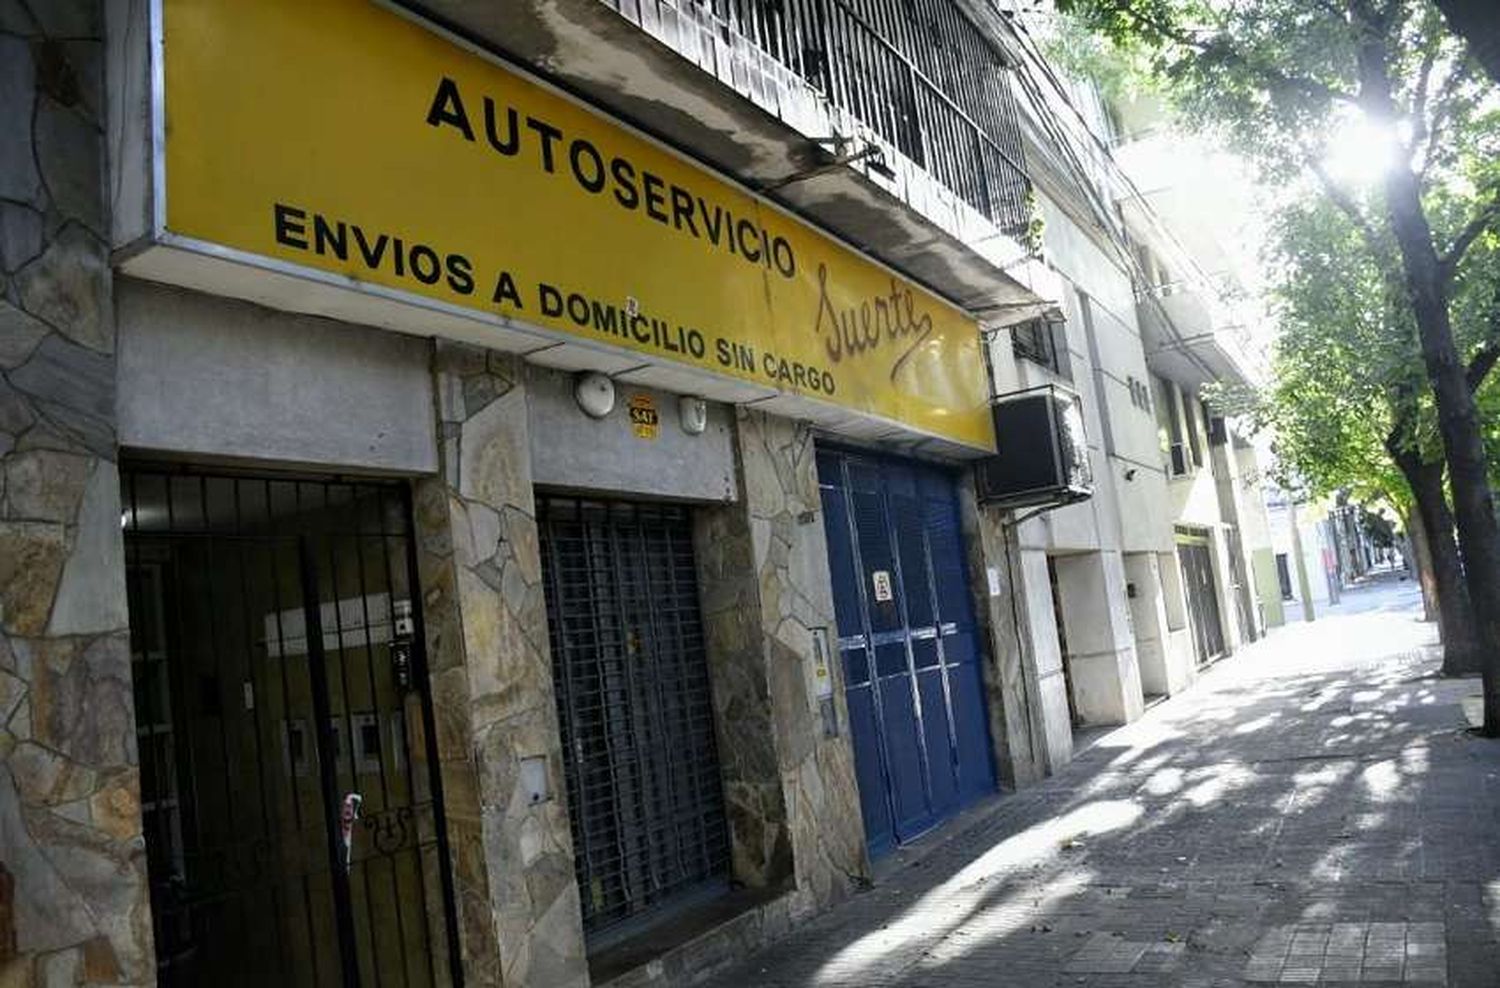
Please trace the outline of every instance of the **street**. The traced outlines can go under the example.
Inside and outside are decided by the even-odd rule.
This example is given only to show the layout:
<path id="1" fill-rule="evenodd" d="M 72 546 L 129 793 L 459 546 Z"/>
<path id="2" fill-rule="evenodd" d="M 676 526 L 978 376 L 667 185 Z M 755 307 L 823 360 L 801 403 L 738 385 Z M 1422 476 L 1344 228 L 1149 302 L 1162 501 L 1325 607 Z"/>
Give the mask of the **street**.
<path id="1" fill-rule="evenodd" d="M 1478 683 L 1437 679 L 1433 625 L 1422 623 L 1415 585 L 1388 577 L 1345 594 L 1342 605 L 1320 612 L 1317 622 L 1283 628 L 1207 671 L 1192 689 L 1148 711 L 1140 721 L 1108 735 L 1047 782 L 1000 798 L 893 865 L 873 887 L 711 982 L 721 988 L 1036 986 L 1223 986 L 1266 983 L 1496 986 L 1500 975 L 1500 744 L 1467 734 L 1459 700 Z"/>

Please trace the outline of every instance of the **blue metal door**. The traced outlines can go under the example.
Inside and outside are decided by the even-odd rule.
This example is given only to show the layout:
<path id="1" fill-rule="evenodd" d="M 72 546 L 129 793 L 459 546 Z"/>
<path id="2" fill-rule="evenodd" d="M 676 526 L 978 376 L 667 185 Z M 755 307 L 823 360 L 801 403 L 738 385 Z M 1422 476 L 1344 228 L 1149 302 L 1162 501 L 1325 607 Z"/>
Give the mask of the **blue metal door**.
<path id="1" fill-rule="evenodd" d="M 954 478 L 946 472 L 920 464 L 831 449 L 819 449 L 818 464 L 841 654 L 863 817 L 870 851 L 875 855 L 914 838 L 996 787 Z"/>

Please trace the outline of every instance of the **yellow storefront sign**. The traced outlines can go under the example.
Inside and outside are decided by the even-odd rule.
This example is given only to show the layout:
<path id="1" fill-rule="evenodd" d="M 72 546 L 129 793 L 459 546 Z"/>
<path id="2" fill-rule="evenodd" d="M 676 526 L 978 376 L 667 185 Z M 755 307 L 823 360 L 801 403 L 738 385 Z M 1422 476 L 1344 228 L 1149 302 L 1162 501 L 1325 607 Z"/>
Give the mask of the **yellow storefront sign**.
<path id="1" fill-rule="evenodd" d="M 993 447 L 978 328 L 963 312 L 738 187 L 602 116 L 389 10 L 358 0 L 163 0 L 166 233 L 517 321 L 798 394 L 979 448 Z"/>

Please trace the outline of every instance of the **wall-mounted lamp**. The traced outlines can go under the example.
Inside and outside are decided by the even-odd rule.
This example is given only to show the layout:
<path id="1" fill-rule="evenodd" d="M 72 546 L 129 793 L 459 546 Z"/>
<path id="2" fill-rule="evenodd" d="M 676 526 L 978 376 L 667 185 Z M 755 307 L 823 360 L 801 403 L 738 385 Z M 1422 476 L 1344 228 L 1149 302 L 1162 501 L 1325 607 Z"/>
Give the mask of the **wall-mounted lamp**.
<path id="1" fill-rule="evenodd" d="M 883 147 L 869 140 L 857 150 L 848 150 L 856 139 L 835 134 L 829 137 L 812 139 L 812 144 L 830 148 L 834 156 L 832 159 L 761 186 L 763 191 L 771 191 L 863 162 L 867 170 L 890 182 L 896 181 L 896 174 L 884 158 Z"/>
<path id="2" fill-rule="evenodd" d="M 683 431 L 689 435 L 701 435 L 706 430 L 707 420 L 707 405 L 704 399 L 692 396 L 683 396 L 678 399 L 679 420 Z"/>
<path id="3" fill-rule="evenodd" d="M 576 375 L 574 391 L 575 401 L 584 413 L 595 419 L 601 419 L 609 415 L 615 405 L 615 387 L 613 381 L 606 375 L 596 372 L 584 372 Z"/>

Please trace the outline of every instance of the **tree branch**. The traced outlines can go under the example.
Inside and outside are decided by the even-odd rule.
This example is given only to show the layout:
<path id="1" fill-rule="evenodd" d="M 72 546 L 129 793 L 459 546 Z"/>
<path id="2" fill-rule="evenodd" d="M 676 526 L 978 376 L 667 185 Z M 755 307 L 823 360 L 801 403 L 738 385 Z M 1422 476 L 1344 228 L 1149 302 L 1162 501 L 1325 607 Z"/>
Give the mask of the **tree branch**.
<path id="1" fill-rule="evenodd" d="M 1317 0 L 1317 5 L 1333 16 L 1347 23 L 1348 17 L 1350 12 L 1347 6 L 1337 0 Z"/>
<path id="2" fill-rule="evenodd" d="M 1427 146 L 1424 152 L 1418 176 L 1424 178 L 1436 158 L 1441 136 L 1451 113 L 1453 95 L 1458 86 L 1469 75 L 1469 66 L 1466 59 L 1455 64 L 1443 81 L 1437 94 L 1430 102 L 1433 108 L 1430 121 L 1420 124 L 1427 137 Z M 1414 135 L 1413 144 L 1419 143 Z M 1421 121 L 1422 117 L 1417 115 L 1416 120 Z"/>
<path id="3" fill-rule="evenodd" d="M 1500 283 L 1496 283 L 1490 304 L 1488 337 L 1472 355 L 1465 368 L 1466 383 L 1471 394 L 1475 392 L 1483 383 L 1488 374 L 1500 359 Z"/>
<path id="4" fill-rule="evenodd" d="M 1497 194 L 1482 206 L 1476 214 L 1460 231 L 1444 254 L 1439 259 L 1440 275 L 1445 283 L 1451 280 L 1464 255 L 1475 240 L 1500 218 L 1500 193 Z"/>
<path id="5" fill-rule="evenodd" d="M 1355 95 L 1302 76 L 1293 76 L 1273 67 L 1254 63 L 1243 53 L 1217 38 L 1195 44 L 1196 49 L 1203 55 L 1218 55 L 1224 64 L 1232 64 L 1258 78 L 1272 91 L 1293 92 L 1312 99 L 1358 106 L 1358 101 Z"/>
<path id="6" fill-rule="evenodd" d="M 1374 257 L 1378 260 L 1384 256 L 1386 249 L 1377 231 L 1347 192 L 1331 178 L 1316 155 L 1308 154 L 1307 159 L 1309 166 L 1319 180 L 1326 194 L 1348 217 L 1357 227 Z"/>
<path id="7" fill-rule="evenodd" d="M 1428 124 L 1427 104 L 1431 75 L 1436 62 L 1439 47 L 1430 44 L 1425 53 L 1418 72 L 1418 76 L 1410 108 L 1410 116 L 1413 126 L 1411 141 L 1412 148 L 1416 147 L 1426 140 Z"/>
<path id="8" fill-rule="evenodd" d="M 1391 428 L 1384 441 L 1385 448 L 1399 468 L 1404 456 L 1411 456 L 1410 447 L 1416 440 L 1414 425 L 1414 407 L 1412 390 L 1409 384 L 1397 384 L 1390 399 L 1393 417 Z"/>
<path id="9" fill-rule="evenodd" d="M 1377 10 L 1368 0 L 1350 0 L 1350 12 L 1352 17 L 1374 33 L 1381 35 L 1386 35 L 1401 12 L 1402 4 L 1401 0 L 1388 0 L 1383 7 Z"/>
<path id="10" fill-rule="evenodd" d="M 1481 345 L 1470 358 L 1465 369 L 1466 383 L 1471 394 L 1477 391 L 1490 371 L 1500 359 L 1500 341 L 1492 339 Z"/>
<path id="11" fill-rule="evenodd" d="M 1474 356 L 1469 358 L 1469 366 L 1464 367 L 1464 380 L 1469 386 L 1469 393 L 1472 394 L 1479 390 L 1479 385 L 1484 384 L 1485 378 L 1500 358 L 1500 344 L 1491 340 L 1476 351 Z"/>
<path id="12" fill-rule="evenodd" d="M 1243 52 L 1231 45 L 1220 35 L 1204 38 L 1192 34 L 1169 21 L 1142 10 L 1131 0 L 1095 0 L 1093 7 L 1099 12 L 1127 18 L 1142 34 L 1169 41 L 1204 55 L 1215 56 L 1223 63 L 1233 65 L 1261 79 L 1270 88 L 1296 91 L 1311 98 L 1357 105 L 1356 96 L 1309 78 L 1291 75 L 1273 67 L 1255 63 Z"/>

